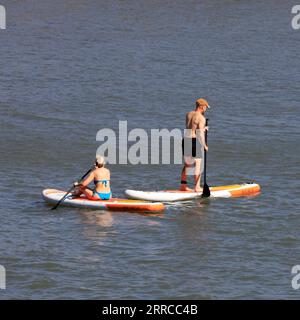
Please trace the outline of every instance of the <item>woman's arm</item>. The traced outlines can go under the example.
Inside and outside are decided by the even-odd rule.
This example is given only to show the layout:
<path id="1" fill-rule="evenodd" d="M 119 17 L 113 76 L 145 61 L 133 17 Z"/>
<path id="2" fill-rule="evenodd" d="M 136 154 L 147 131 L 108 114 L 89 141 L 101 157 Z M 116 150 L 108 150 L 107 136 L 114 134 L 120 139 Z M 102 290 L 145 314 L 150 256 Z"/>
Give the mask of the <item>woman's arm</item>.
<path id="1" fill-rule="evenodd" d="M 82 182 L 81 183 L 82 186 L 86 186 L 90 184 L 94 179 L 94 172 L 91 172 L 89 176 Z"/>

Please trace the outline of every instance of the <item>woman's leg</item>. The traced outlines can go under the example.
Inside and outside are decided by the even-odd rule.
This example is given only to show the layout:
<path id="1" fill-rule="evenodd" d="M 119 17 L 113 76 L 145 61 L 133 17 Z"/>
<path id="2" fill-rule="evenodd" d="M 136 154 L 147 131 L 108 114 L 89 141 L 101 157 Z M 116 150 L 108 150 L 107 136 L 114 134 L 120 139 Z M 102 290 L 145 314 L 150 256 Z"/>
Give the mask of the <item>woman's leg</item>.
<path id="1" fill-rule="evenodd" d="M 98 200 L 100 199 L 98 195 L 93 193 L 95 192 L 91 189 L 87 187 L 81 187 L 81 192 L 90 200 Z"/>

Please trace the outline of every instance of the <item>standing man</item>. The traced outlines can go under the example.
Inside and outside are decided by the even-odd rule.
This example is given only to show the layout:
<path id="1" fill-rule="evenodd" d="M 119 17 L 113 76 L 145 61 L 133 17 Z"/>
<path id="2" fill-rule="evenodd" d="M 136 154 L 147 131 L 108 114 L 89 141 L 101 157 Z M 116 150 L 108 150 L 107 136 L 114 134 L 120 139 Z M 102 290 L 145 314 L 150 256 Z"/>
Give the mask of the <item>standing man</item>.
<path id="1" fill-rule="evenodd" d="M 206 111 L 210 107 L 208 103 L 205 99 L 201 98 L 196 101 L 196 109 L 187 113 L 186 116 L 186 127 L 183 140 L 182 141 L 182 150 L 185 164 L 181 175 L 181 183 L 180 190 L 185 191 L 189 191 L 202 192 L 202 188 L 200 187 L 201 173 L 201 164 L 203 156 L 203 148 L 208 152 L 208 147 L 205 141 L 205 132 L 209 128 L 205 126 L 206 122 L 204 115 Z M 187 171 L 193 170 L 193 174 L 195 183 L 194 189 L 187 188 Z"/>

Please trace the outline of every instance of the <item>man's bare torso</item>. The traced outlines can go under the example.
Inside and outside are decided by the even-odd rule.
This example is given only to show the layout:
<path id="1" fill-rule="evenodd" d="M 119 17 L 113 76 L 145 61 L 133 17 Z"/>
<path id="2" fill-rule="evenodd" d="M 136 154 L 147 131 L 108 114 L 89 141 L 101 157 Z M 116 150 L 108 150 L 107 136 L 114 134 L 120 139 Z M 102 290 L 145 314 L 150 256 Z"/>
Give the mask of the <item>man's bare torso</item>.
<path id="1" fill-rule="evenodd" d="M 205 117 L 199 112 L 195 111 L 191 111 L 186 114 L 186 130 L 187 128 L 185 135 L 187 137 L 194 138 L 198 136 L 199 138 L 199 133 L 197 136 L 197 130 L 202 129 L 202 131 L 205 127 Z"/>

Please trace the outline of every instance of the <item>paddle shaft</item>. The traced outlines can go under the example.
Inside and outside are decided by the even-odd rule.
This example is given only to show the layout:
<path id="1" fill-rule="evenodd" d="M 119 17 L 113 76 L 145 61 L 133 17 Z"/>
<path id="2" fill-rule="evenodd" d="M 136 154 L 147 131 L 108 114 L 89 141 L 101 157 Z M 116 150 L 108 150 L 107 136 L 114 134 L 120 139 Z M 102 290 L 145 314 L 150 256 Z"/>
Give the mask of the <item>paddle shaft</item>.
<path id="1" fill-rule="evenodd" d="M 207 184 L 206 180 L 206 176 L 207 160 L 207 152 L 204 147 L 204 174 L 203 172 L 204 176 L 204 185 Z M 207 130 L 205 130 L 205 142 L 207 146 Z M 206 123 L 205 126 L 209 125 L 208 124 L 208 119 L 206 119 Z"/>
<path id="2" fill-rule="evenodd" d="M 204 148 L 204 181 L 202 197 L 209 197 L 210 195 L 210 190 L 208 185 L 207 184 L 206 180 L 207 164 L 207 152 Z M 207 129 L 205 132 L 205 143 L 207 146 Z M 205 125 L 207 128 L 208 124 L 208 120 L 210 119 L 206 119 L 206 121 Z"/>
<path id="3" fill-rule="evenodd" d="M 65 199 L 74 188 L 74 186 L 72 186 L 63 197 L 59 200 L 55 206 L 51 208 L 51 210 L 55 210 Z M 80 183 L 91 171 L 93 171 L 95 167 L 94 166 L 88 170 L 79 180 L 78 182 Z"/>

